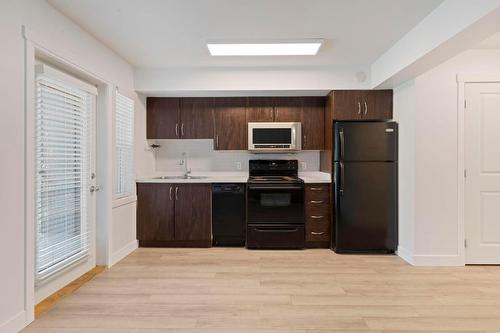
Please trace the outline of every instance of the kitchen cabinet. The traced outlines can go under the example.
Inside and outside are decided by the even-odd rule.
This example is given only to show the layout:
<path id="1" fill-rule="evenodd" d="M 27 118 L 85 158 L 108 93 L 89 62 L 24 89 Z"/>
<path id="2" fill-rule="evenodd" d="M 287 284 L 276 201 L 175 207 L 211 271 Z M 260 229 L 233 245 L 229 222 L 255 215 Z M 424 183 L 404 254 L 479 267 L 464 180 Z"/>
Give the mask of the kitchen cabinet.
<path id="1" fill-rule="evenodd" d="M 137 194 L 138 198 L 137 207 L 137 238 L 140 242 L 142 240 L 161 241 L 168 241 L 174 239 L 174 220 L 175 222 L 174 200 L 172 200 L 172 184 L 144 183 L 140 183 L 137 187 Z"/>
<path id="2" fill-rule="evenodd" d="M 207 97 L 197 97 L 193 98 L 181 98 L 180 109 L 180 138 L 185 139 L 210 139 L 214 138 L 214 102 L 213 98 Z"/>
<path id="3" fill-rule="evenodd" d="M 214 121 L 213 98 L 182 98 L 160 97 L 148 97 L 146 102 L 147 114 L 147 139 L 213 139 Z"/>
<path id="4" fill-rule="evenodd" d="M 338 121 L 374 120 L 387 120 L 392 119 L 392 106 L 393 94 L 392 90 L 336 90 L 332 92 L 333 98 L 333 120 Z"/>
<path id="5" fill-rule="evenodd" d="M 180 102 L 179 98 L 148 97 L 146 102 L 147 116 L 147 139 L 175 139 L 179 138 L 179 130 Z"/>
<path id="6" fill-rule="evenodd" d="M 368 90 L 363 92 L 362 96 L 363 104 L 362 120 L 388 120 L 392 119 L 393 115 L 393 90 Z"/>
<path id="7" fill-rule="evenodd" d="M 274 122 L 274 101 L 273 97 L 249 97 L 247 106 L 246 111 L 246 122 Z"/>
<path id="8" fill-rule="evenodd" d="M 275 97 L 274 118 L 274 122 L 301 122 L 302 99 L 301 97 Z"/>
<path id="9" fill-rule="evenodd" d="M 214 148 L 217 150 L 247 150 L 247 133 L 246 110 L 246 98 L 242 97 L 236 97 L 232 98 L 226 97 L 215 99 L 215 133 Z"/>
<path id="10" fill-rule="evenodd" d="M 327 248 L 330 246 L 331 234 L 331 203 L 330 184 L 306 184 L 305 189 L 305 221 L 306 243 L 306 247 L 313 248 Z"/>
<path id="11" fill-rule="evenodd" d="M 302 126 L 302 150 L 320 150 L 324 149 L 325 143 L 324 121 L 325 121 L 325 97 L 303 97 L 302 100 L 301 119 L 300 119 Z"/>
<path id="12" fill-rule="evenodd" d="M 138 203 L 137 208 L 137 236 L 140 246 L 147 247 L 209 247 L 211 243 L 211 185 L 199 183 L 138 183 L 137 188 Z"/>

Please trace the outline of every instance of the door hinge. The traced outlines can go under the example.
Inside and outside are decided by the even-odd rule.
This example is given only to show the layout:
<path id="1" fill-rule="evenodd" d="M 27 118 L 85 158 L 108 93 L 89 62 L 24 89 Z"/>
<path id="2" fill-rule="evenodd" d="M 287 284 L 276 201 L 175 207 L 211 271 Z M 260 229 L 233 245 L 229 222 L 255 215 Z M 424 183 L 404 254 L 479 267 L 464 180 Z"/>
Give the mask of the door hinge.
<path id="1" fill-rule="evenodd" d="M 464 100 L 464 109 L 468 108 L 467 107 L 467 103 L 465 99 Z"/>
<path id="2" fill-rule="evenodd" d="M 464 239 L 464 248 L 467 248 L 467 241 L 468 240 Z"/>
<path id="3" fill-rule="evenodd" d="M 468 170 L 464 169 L 464 178 L 467 178 L 467 171 Z"/>

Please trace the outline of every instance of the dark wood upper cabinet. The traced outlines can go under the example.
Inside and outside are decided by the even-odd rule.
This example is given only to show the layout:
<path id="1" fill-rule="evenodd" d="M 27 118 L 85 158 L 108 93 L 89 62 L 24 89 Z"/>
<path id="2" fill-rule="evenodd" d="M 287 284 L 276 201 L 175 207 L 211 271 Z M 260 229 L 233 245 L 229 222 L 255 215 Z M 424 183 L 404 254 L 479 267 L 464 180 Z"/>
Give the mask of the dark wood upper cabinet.
<path id="1" fill-rule="evenodd" d="M 180 109 L 180 138 L 185 139 L 212 139 L 214 136 L 214 111 L 213 98 L 207 97 L 203 97 L 199 98 L 181 98 Z"/>
<path id="2" fill-rule="evenodd" d="M 301 120 L 302 128 L 302 150 L 320 150 L 324 149 L 325 143 L 324 137 L 325 107 L 325 97 L 302 97 L 302 104 Z"/>
<path id="3" fill-rule="evenodd" d="M 180 112 L 180 98 L 148 97 L 146 102 L 147 116 L 147 139 L 174 139 L 179 138 L 180 128 L 179 120 Z"/>
<path id="4" fill-rule="evenodd" d="M 383 120 L 392 119 L 393 115 L 393 90 L 368 90 L 363 92 L 363 105 L 362 120 Z"/>
<path id="5" fill-rule="evenodd" d="M 392 90 L 338 90 L 333 92 L 333 120 L 341 121 L 346 120 L 387 120 L 392 119 L 392 104 L 393 94 Z"/>
<path id="6" fill-rule="evenodd" d="M 138 199 L 137 204 L 137 240 L 169 241 L 174 239 L 174 212 L 173 184 L 155 183 L 139 183 L 137 186 L 137 195 Z"/>
<path id="7" fill-rule="evenodd" d="M 246 122 L 274 122 L 274 101 L 273 97 L 248 97 L 248 102 L 246 110 Z"/>
<path id="8" fill-rule="evenodd" d="M 340 91 L 334 91 L 333 101 L 334 99 L 333 108 L 333 119 L 339 121 L 357 120 L 361 120 L 362 113 L 363 109 L 362 102 L 362 92 L 357 90 L 338 90 Z"/>
<path id="9" fill-rule="evenodd" d="M 247 131 L 246 112 L 245 108 L 246 102 L 246 97 L 223 97 L 219 98 L 215 98 L 215 133 L 214 148 L 217 150 L 247 150 Z"/>
<path id="10" fill-rule="evenodd" d="M 300 97 L 275 97 L 274 118 L 274 122 L 300 122 L 301 118 L 302 98 Z"/>
<path id="11" fill-rule="evenodd" d="M 175 239 L 181 241 L 199 241 L 206 240 L 211 238 L 211 184 L 179 184 L 176 188 L 175 215 Z"/>

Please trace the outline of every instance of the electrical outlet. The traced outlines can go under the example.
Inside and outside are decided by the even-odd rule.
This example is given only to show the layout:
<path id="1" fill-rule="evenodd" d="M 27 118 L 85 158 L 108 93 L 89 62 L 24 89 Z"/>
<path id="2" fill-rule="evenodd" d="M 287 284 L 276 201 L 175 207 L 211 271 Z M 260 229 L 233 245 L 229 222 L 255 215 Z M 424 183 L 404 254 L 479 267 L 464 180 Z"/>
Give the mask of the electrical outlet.
<path id="1" fill-rule="evenodd" d="M 237 170 L 241 170 L 242 168 L 242 163 L 240 162 L 236 162 L 236 168 Z"/>
<path id="2" fill-rule="evenodd" d="M 307 168 L 307 163 L 304 161 L 299 162 L 301 163 L 301 168 L 302 170 L 306 170 Z"/>

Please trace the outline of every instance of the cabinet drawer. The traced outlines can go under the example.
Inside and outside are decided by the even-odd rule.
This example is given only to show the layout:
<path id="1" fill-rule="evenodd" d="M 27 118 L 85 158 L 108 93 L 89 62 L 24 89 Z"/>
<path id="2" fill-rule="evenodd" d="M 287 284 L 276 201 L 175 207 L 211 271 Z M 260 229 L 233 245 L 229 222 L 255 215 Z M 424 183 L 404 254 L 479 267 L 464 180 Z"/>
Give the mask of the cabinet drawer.
<path id="1" fill-rule="evenodd" d="M 308 224 L 306 228 L 306 239 L 308 242 L 311 241 L 329 241 L 330 239 L 330 228 L 329 223 L 319 222 L 321 223 L 312 224 Z"/>
<path id="2" fill-rule="evenodd" d="M 306 186 L 305 194 L 306 200 L 306 202 L 310 202 L 312 201 L 316 203 L 317 205 L 318 201 L 322 201 L 328 204 L 329 202 L 330 192 L 329 194 L 330 189 L 328 184 L 313 184 L 315 185 L 310 185 Z"/>

